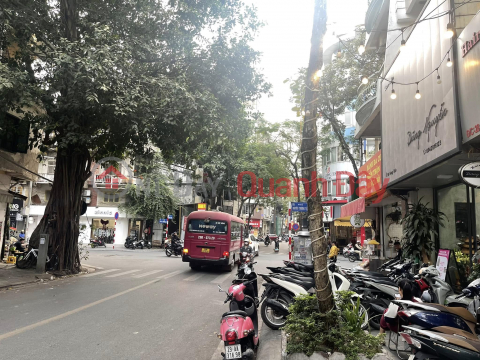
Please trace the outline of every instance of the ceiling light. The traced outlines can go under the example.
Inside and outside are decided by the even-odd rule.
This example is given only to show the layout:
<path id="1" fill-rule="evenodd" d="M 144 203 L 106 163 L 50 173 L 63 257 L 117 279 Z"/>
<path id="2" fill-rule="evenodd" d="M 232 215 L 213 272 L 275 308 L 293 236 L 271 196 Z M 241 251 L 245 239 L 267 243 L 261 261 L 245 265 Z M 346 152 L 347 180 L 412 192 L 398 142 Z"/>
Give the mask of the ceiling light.
<path id="1" fill-rule="evenodd" d="M 446 38 L 451 38 L 453 37 L 455 33 L 454 28 L 452 23 L 448 23 L 447 26 L 447 30 L 446 35 L 445 33 Z"/>
<path id="2" fill-rule="evenodd" d="M 397 96 L 394 89 L 393 88 L 390 96 L 390 98 L 393 100 L 397 98 Z"/>

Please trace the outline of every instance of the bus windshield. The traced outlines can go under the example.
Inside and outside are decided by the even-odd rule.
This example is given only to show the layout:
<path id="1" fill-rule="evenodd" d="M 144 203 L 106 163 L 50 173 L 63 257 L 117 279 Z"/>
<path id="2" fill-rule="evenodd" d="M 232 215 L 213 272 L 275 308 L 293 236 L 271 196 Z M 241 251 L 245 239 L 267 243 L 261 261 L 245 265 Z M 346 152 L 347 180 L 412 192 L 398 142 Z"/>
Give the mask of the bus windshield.
<path id="1" fill-rule="evenodd" d="M 228 234 L 228 227 L 227 222 L 223 221 L 219 221 L 211 220 L 207 221 L 200 219 L 193 219 L 189 221 L 188 227 L 188 231 L 192 233 L 220 234 Z"/>

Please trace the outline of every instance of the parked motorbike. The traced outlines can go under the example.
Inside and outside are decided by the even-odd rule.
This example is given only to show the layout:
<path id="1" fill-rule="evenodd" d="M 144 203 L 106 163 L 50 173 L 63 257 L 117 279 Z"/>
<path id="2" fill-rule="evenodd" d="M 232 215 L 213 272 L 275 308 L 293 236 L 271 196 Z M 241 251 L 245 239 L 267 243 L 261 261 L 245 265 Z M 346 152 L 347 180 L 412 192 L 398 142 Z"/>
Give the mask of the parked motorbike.
<path id="1" fill-rule="evenodd" d="M 256 279 L 247 281 L 238 280 L 225 291 L 218 285 L 219 291 L 227 293 L 227 297 L 224 303 L 230 302 L 230 310 L 222 315 L 220 333 L 218 337 L 224 341 L 225 351 L 221 353 L 224 359 L 243 359 L 254 360 L 255 352 L 259 345 L 258 322 L 258 316 L 257 312 L 258 304 L 248 290 L 248 286 L 255 283 Z"/>
<path id="2" fill-rule="evenodd" d="M 166 245 L 165 251 L 167 256 L 169 257 L 172 255 L 178 256 L 182 255 L 183 249 L 183 248 L 181 245 L 177 244 L 172 246 L 171 242 Z"/>
<path id="3" fill-rule="evenodd" d="M 410 355 L 409 360 L 423 360 L 427 359 L 434 360 L 456 360 L 460 359 L 465 360 L 480 360 L 480 342 L 477 337 L 467 333 L 457 331 L 453 329 L 450 334 L 419 329 L 414 327 L 404 326 L 405 331 L 400 334 L 412 350 L 413 355 Z"/>
<path id="4" fill-rule="evenodd" d="M 135 237 L 129 237 L 131 236 L 127 237 L 125 242 L 124 244 L 125 248 L 130 249 L 131 249 L 135 250 L 136 248 L 137 238 Z"/>
<path id="5" fill-rule="evenodd" d="M 261 310 L 261 315 L 265 324 L 272 329 L 277 330 L 285 325 L 286 318 L 289 313 L 288 307 L 294 301 L 294 297 L 298 295 L 315 293 L 315 284 L 312 273 L 305 277 L 299 276 L 292 268 L 290 274 L 283 272 L 275 274 L 260 274 L 266 282 L 263 285 L 265 289 L 260 301 L 262 303 Z M 328 271 L 332 288 L 333 294 L 341 290 L 348 290 L 351 284 L 346 277 L 336 271 L 335 263 L 330 263 L 328 267 Z M 362 330 L 368 326 L 369 318 L 366 308 L 361 304 L 359 316 L 365 314 L 365 319 L 362 325 Z M 352 297 L 352 303 L 356 302 L 361 295 L 355 294 Z"/>
<path id="6" fill-rule="evenodd" d="M 101 247 L 105 247 L 106 249 L 106 245 L 103 239 L 101 238 L 97 238 L 97 237 L 94 239 L 90 239 L 90 243 L 89 243 L 92 248 Z"/>

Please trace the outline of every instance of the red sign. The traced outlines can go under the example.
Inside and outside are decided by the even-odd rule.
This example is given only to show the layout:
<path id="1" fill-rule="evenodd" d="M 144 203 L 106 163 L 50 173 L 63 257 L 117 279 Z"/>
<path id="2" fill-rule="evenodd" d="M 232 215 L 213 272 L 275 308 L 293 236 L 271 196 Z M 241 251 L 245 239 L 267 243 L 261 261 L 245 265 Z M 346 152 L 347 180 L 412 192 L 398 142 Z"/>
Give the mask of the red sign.
<path id="1" fill-rule="evenodd" d="M 474 32 L 473 37 L 474 38 L 470 41 L 466 41 L 465 43 L 462 47 L 462 57 L 466 57 L 465 56 L 480 40 L 480 31 L 478 32 Z"/>
<path id="2" fill-rule="evenodd" d="M 381 189 L 382 185 L 381 172 L 382 174 L 381 161 L 381 149 L 376 154 L 363 165 L 359 170 L 359 196 L 363 197 L 367 197 L 373 194 L 377 191 Z"/>
<path id="3" fill-rule="evenodd" d="M 249 223 L 249 225 L 255 228 L 260 228 L 260 224 L 261 220 L 259 219 L 251 219 Z"/>
<path id="4" fill-rule="evenodd" d="M 479 132 L 480 132 L 480 124 L 476 124 L 475 126 L 469 129 L 467 129 L 466 134 L 467 134 L 467 138 L 468 138 Z"/>

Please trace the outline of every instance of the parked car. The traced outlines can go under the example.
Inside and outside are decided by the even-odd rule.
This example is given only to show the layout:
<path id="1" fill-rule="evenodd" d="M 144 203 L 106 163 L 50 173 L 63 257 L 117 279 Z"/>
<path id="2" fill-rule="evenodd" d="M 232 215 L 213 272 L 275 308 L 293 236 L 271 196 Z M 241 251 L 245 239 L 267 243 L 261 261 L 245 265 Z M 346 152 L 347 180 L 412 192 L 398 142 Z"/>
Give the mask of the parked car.
<path id="1" fill-rule="evenodd" d="M 259 256 L 259 242 L 255 237 L 253 234 L 249 234 L 248 237 L 248 238 L 250 242 L 250 248 L 252 248 L 253 252 L 253 253 L 255 256 Z"/>

